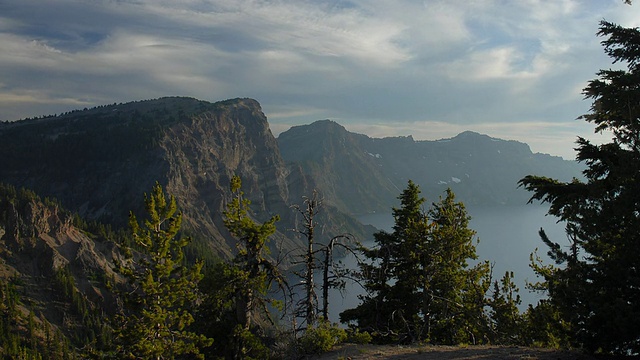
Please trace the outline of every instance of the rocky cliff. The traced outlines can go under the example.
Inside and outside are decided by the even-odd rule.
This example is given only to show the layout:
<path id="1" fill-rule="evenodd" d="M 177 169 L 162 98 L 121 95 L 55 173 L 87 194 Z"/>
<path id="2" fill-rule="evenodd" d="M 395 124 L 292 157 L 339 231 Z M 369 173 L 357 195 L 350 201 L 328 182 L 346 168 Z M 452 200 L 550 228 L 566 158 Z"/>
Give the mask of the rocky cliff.
<path id="1" fill-rule="evenodd" d="M 15 312 L 10 317 L 11 309 L 2 306 L 4 326 L 9 326 L 21 337 L 27 339 L 31 336 L 29 328 L 35 327 L 41 330 L 35 335 L 50 343 L 52 337 L 66 341 L 77 339 L 79 335 L 95 342 L 102 328 L 100 324 L 104 311 L 114 308 L 115 298 L 106 286 L 106 279 L 121 279 L 114 272 L 114 259 L 121 259 L 119 248 L 115 243 L 89 233 L 75 226 L 73 222 L 73 215 L 49 200 L 43 201 L 32 192 L 0 184 L 0 291 L 5 306 L 12 288 L 20 300 L 14 302 Z"/>
<path id="2" fill-rule="evenodd" d="M 395 198 L 399 195 L 405 184 L 397 182 L 387 181 L 388 176 L 376 161 L 376 155 L 368 152 L 362 145 L 368 138 L 363 135 L 348 132 L 345 128 L 335 122 L 328 120 L 321 120 L 308 125 L 293 127 L 279 136 L 278 140 L 282 156 L 289 162 L 299 164 L 310 177 L 314 179 L 321 191 L 331 203 L 343 210 L 352 213 L 361 213 L 377 210 L 384 210 L 388 211 Z"/>
<path id="3" fill-rule="evenodd" d="M 507 141 L 472 132 L 464 132 L 453 138 L 434 141 L 416 141 L 411 137 L 370 138 L 364 135 L 352 133 L 333 121 L 324 120 L 308 125 L 296 126 L 278 136 L 278 141 L 282 156 L 286 161 L 300 163 L 309 176 L 317 180 L 321 191 L 332 194 L 331 199 L 341 210 L 353 213 L 364 213 L 376 211 L 389 212 L 391 207 L 397 205 L 396 198 L 405 187 L 409 178 L 419 185 L 428 202 L 437 200 L 447 188 L 451 188 L 459 199 L 468 204 L 477 205 L 525 204 L 531 194 L 518 187 L 517 182 L 526 175 L 535 174 L 566 180 L 581 176 L 582 166 L 575 162 L 544 154 L 533 153 L 526 144 L 514 141 Z"/>
<path id="4" fill-rule="evenodd" d="M 276 214 L 281 216 L 273 246 L 288 249 L 299 248 L 299 241 L 290 230 L 296 227 L 296 216 L 289 206 L 301 202 L 304 195 L 310 195 L 315 185 L 296 164 L 287 166 L 281 157 L 276 140 L 271 133 L 266 117 L 255 99 L 237 99 L 214 103 L 188 98 L 164 98 L 153 100 L 105 106 L 51 117 L 0 124 L 0 181 L 31 189 L 40 195 L 56 198 L 67 208 L 86 218 L 120 226 L 126 225 L 129 210 L 141 213 L 143 196 L 157 180 L 176 198 L 180 209 L 184 212 L 184 229 L 219 256 L 230 257 L 235 245 L 222 223 L 221 213 L 230 197 L 229 180 L 235 173 L 242 178 L 244 192 L 251 201 L 256 220 L 263 221 Z M 345 232 L 363 235 L 364 227 L 338 211 L 326 211 L 323 228 L 328 235 Z"/>

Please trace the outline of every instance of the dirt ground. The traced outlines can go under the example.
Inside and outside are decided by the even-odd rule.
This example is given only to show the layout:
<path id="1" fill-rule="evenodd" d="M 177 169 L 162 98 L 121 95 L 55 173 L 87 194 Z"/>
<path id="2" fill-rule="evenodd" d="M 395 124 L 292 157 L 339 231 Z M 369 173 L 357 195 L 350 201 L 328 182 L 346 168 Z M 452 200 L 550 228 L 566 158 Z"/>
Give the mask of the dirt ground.
<path id="1" fill-rule="evenodd" d="M 617 359 L 614 357 L 591 356 L 577 352 L 558 350 L 518 347 L 484 346 L 420 346 L 416 345 L 408 346 L 386 346 L 345 344 L 328 353 L 308 358 L 312 360 L 327 360 L 332 359 L 355 360 L 375 360 L 455 360 L 492 359 L 503 360 L 588 360 Z"/>

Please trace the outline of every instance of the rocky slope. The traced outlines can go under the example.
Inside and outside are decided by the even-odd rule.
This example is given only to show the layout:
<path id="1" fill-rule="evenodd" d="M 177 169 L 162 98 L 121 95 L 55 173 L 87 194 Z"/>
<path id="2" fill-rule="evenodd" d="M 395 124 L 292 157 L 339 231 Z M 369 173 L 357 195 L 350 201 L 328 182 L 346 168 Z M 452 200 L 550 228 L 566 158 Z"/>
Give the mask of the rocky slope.
<path id="1" fill-rule="evenodd" d="M 339 208 L 350 213 L 364 213 L 376 211 L 389 211 L 390 207 L 396 205 L 396 198 L 410 178 L 418 184 L 428 201 L 436 201 L 449 186 L 458 198 L 468 204 L 483 205 L 525 204 L 531 194 L 518 188 L 517 182 L 526 175 L 533 174 L 568 180 L 574 177 L 580 177 L 582 168 L 578 163 L 544 154 L 532 153 L 528 145 L 519 142 L 502 140 L 471 132 L 464 132 L 453 138 L 434 141 L 416 141 L 411 137 L 374 138 L 349 132 L 342 126 L 332 121 L 324 120 L 309 125 L 297 126 L 279 135 L 278 142 L 283 158 L 287 161 L 300 163 L 309 176 L 317 180 L 320 189 L 329 194 Z"/>
<path id="2" fill-rule="evenodd" d="M 35 197 L 24 197 L 18 202 L 9 201 L 5 198 L 0 200 L 0 210 L 2 214 L 2 220 L 0 224 L 0 253 L 4 259 L 2 274 L 18 273 L 25 274 L 35 278 L 43 278 L 49 276 L 59 269 L 69 266 L 85 274 L 97 272 L 113 276 L 113 260 L 118 252 L 113 243 L 97 241 L 85 232 L 72 225 L 72 215 L 59 209 L 55 204 L 44 204 Z M 82 283 L 83 290 L 92 292 L 97 296 L 101 291 L 88 283 Z"/>
<path id="3" fill-rule="evenodd" d="M 115 298 L 106 286 L 106 279 L 117 280 L 121 278 L 113 272 L 114 259 L 122 259 L 118 246 L 112 242 L 88 233 L 73 225 L 73 214 L 48 201 L 43 202 L 33 192 L 22 190 L 17 191 L 12 187 L 0 183 L 0 295 L 4 326 L 9 326 L 18 338 L 25 339 L 34 336 L 30 327 L 36 327 L 35 335 L 44 342 L 56 337 L 61 352 L 67 342 L 79 339 L 97 341 L 102 329 L 101 323 L 105 309 L 114 309 Z M 15 294 L 15 310 L 11 310 L 11 291 Z"/>
<path id="4" fill-rule="evenodd" d="M 86 218 L 121 226 L 126 225 L 129 209 L 141 213 L 143 196 L 157 180 L 176 198 L 179 207 L 184 213 L 184 229 L 220 257 L 230 257 L 235 243 L 223 227 L 221 214 L 229 198 L 229 179 L 235 174 L 242 176 L 244 194 L 252 201 L 255 219 L 263 221 L 276 214 L 281 216 L 274 246 L 290 249 L 299 247 L 299 241 L 290 230 L 296 226 L 296 216 L 289 206 L 302 202 L 302 196 L 310 194 L 315 185 L 296 164 L 287 166 L 280 156 L 278 145 L 269 128 L 266 117 L 255 99 L 237 99 L 214 103 L 188 98 L 164 98 L 155 100 L 111 105 L 50 117 L 0 124 L 0 181 L 31 189 L 40 195 L 56 198 L 67 208 Z M 366 229 L 347 216 L 332 210 L 325 212 L 324 229 L 327 238 L 343 231 L 362 236 Z"/>

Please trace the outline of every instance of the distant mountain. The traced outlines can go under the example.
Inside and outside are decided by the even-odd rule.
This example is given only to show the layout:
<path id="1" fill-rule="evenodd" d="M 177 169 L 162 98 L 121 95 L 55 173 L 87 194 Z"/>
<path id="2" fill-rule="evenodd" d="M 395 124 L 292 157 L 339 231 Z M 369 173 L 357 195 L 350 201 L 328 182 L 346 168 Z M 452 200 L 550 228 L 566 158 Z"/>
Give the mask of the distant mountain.
<path id="1" fill-rule="evenodd" d="M 351 133 L 336 122 L 325 120 L 315 122 L 309 125 L 296 126 L 278 136 L 278 142 L 282 156 L 286 161 L 300 164 L 306 174 L 314 180 L 327 200 L 344 210 L 353 213 L 362 213 L 376 210 L 388 209 L 403 188 L 405 184 L 387 180 L 388 173 L 380 169 L 380 165 L 376 160 L 376 152 L 370 153 L 361 145 L 370 138 L 363 135 Z M 402 146 L 400 141 L 397 146 Z"/>
<path id="2" fill-rule="evenodd" d="M 169 97 L 160 99 L 109 105 L 53 116 L 0 123 L 0 181 L 35 191 L 38 195 L 57 199 L 66 208 L 89 220 L 97 220 L 118 227 L 125 227 L 130 209 L 139 214 L 143 211 L 143 196 L 157 180 L 175 197 L 184 215 L 183 229 L 195 238 L 198 246 L 223 258 L 231 257 L 236 244 L 224 227 L 221 214 L 230 198 L 229 180 L 235 173 L 241 176 L 246 197 L 251 200 L 255 219 L 261 222 L 278 213 L 281 218 L 273 246 L 288 250 L 300 248 L 301 241 L 292 229 L 299 227 L 300 217 L 291 208 L 315 189 L 319 190 L 326 208 L 318 219 L 319 241 L 347 231 L 362 239 L 373 230 L 361 225 L 350 215 L 380 211 L 388 212 L 409 179 L 419 184 L 428 201 L 435 201 L 450 186 L 461 200 L 468 204 L 496 205 L 525 203 L 530 195 L 517 187 L 517 181 L 526 175 L 537 174 L 566 180 L 579 176 L 581 168 L 577 163 L 548 155 L 532 153 L 527 144 L 497 139 L 471 132 L 465 132 L 453 138 L 436 141 L 416 141 L 411 137 L 374 138 L 349 132 L 339 124 L 327 120 L 292 128 L 275 139 L 258 102 L 251 99 L 236 99 L 213 103 L 189 98 Z"/>
<path id="3" fill-rule="evenodd" d="M 307 125 L 293 127 L 279 135 L 278 142 L 283 159 L 292 163 L 299 163 L 310 178 L 314 179 L 319 187 L 338 208 L 351 213 L 366 213 L 376 211 L 388 211 L 397 204 L 396 199 L 410 178 L 418 184 L 429 202 L 436 201 L 449 186 L 459 199 L 467 204 L 479 205 L 525 204 L 531 195 L 517 186 L 517 181 L 529 174 L 542 175 L 565 180 L 581 176 L 582 166 L 576 162 L 544 154 L 532 153 L 528 145 L 515 141 L 507 141 L 472 132 L 464 132 L 453 138 L 434 141 L 415 141 L 411 136 L 405 137 L 371 138 L 367 136 L 350 132 L 336 122 L 324 120 Z"/>
<path id="4" fill-rule="evenodd" d="M 161 99 L 110 105 L 48 117 L 0 124 L 0 181 L 34 190 L 39 196 L 56 198 L 67 208 L 90 220 L 94 219 L 117 226 L 126 226 L 129 211 L 142 212 L 143 193 L 150 191 L 156 181 L 160 182 L 168 192 L 176 196 L 178 205 L 184 214 L 183 229 L 220 257 L 229 257 L 235 248 L 234 242 L 222 223 L 222 211 L 230 198 L 229 181 L 235 173 L 242 177 L 244 194 L 251 200 L 255 218 L 261 222 L 278 213 L 281 217 L 273 246 L 293 249 L 300 247 L 300 241 L 291 230 L 297 226 L 297 218 L 290 205 L 298 204 L 317 187 L 296 164 L 285 165 L 259 103 L 250 99 L 236 99 L 215 103 L 188 98 L 171 97 Z M 323 212 L 321 233 L 331 236 L 346 232 L 361 236 L 370 231 L 351 218 L 333 209 Z"/>

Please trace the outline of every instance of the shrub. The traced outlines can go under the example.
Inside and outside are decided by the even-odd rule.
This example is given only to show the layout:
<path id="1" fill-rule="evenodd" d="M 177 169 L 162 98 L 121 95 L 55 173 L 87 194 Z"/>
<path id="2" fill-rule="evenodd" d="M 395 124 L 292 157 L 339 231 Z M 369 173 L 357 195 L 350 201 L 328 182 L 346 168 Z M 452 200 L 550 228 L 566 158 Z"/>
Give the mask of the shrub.
<path id="1" fill-rule="evenodd" d="M 332 324 L 328 321 L 320 320 L 316 327 L 309 327 L 299 341 L 300 343 L 301 351 L 306 354 L 317 354 L 329 351 L 336 345 L 344 342 L 347 338 L 347 334 L 345 330 L 337 326 L 337 324 Z"/>
<path id="2" fill-rule="evenodd" d="M 372 337 L 368 332 L 364 331 L 365 332 L 360 332 L 360 330 L 356 328 L 355 330 L 351 329 L 350 328 L 347 332 L 347 337 L 346 342 L 357 344 L 367 344 L 371 342 L 372 341 Z"/>

